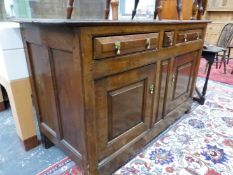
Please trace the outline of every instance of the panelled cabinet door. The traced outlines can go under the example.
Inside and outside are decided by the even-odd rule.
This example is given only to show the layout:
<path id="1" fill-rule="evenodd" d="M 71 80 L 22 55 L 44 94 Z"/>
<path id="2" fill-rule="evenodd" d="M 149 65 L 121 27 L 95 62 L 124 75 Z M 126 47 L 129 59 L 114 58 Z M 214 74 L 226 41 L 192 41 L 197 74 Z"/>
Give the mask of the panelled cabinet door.
<path id="1" fill-rule="evenodd" d="M 169 75 L 170 70 L 171 58 L 164 60 L 161 61 L 159 67 L 160 65 L 159 77 L 158 82 L 159 80 L 158 89 L 158 102 L 157 104 L 155 103 L 157 106 L 157 111 L 155 119 L 155 121 L 153 121 L 153 125 L 154 124 L 158 122 L 165 117 L 165 107 L 168 89 Z"/>
<path id="2" fill-rule="evenodd" d="M 187 54 L 186 54 L 175 57 L 174 62 L 170 76 L 170 81 L 168 85 L 169 87 L 170 85 L 169 90 L 167 98 L 166 114 L 167 114 L 173 110 L 189 98 L 191 97 L 191 86 L 194 76 L 195 65 L 198 52 L 192 52 Z"/>
<path id="3" fill-rule="evenodd" d="M 134 139 L 138 137 L 142 134 L 149 129 L 151 121 L 151 111 L 152 101 L 154 90 L 155 64 L 150 65 L 128 71 L 97 80 L 95 82 L 95 91 L 96 99 L 95 97 L 96 111 L 97 136 L 98 156 L 99 162 L 106 158 L 127 144 Z"/>
<path id="4" fill-rule="evenodd" d="M 32 70 L 33 83 L 36 95 L 37 101 L 37 112 L 39 116 L 39 120 L 41 127 L 42 130 L 44 130 L 54 137 L 59 138 L 60 138 L 58 119 L 57 112 L 56 102 L 53 83 L 52 80 L 52 73 L 50 65 L 49 55 L 47 50 L 46 47 L 41 46 L 36 44 L 28 43 L 28 48 L 30 63 L 32 68 L 31 72 Z"/>

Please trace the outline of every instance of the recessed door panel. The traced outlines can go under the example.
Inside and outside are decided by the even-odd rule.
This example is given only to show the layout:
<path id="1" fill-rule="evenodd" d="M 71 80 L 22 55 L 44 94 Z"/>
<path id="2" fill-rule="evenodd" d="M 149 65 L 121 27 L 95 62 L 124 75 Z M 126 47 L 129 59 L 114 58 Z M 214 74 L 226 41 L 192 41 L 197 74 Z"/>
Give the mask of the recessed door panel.
<path id="1" fill-rule="evenodd" d="M 172 111 L 173 110 L 185 101 L 190 98 L 191 98 L 191 84 L 193 80 L 194 72 L 194 66 L 196 62 L 197 54 L 197 52 L 190 52 L 192 53 L 185 54 L 174 58 L 174 62 L 170 76 L 170 84 L 168 85 L 170 90 L 169 89 L 167 100 L 166 114 Z"/>
<path id="2" fill-rule="evenodd" d="M 56 135 L 59 134 L 59 130 L 57 116 L 56 102 L 55 100 L 54 89 L 52 80 L 52 76 L 49 56 L 47 48 L 40 45 L 28 43 L 29 58 L 32 69 L 32 74 L 33 78 L 37 97 L 38 111 L 40 119 L 41 125 L 45 130 L 55 137 L 59 137 Z"/>
<path id="3" fill-rule="evenodd" d="M 74 148 L 80 152 L 84 151 L 83 150 L 81 140 L 83 140 L 83 128 L 84 130 L 82 115 L 82 95 L 81 81 L 79 77 L 79 69 L 78 64 L 74 57 L 72 52 L 65 51 L 56 49 L 51 49 L 51 56 L 53 60 L 54 72 L 54 81 L 56 82 L 57 96 L 57 100 L 59 108 L 59 120 L 61 124 L 61 129 L 60 129 L 62 141 L 66 143 L 72 149 Z"/>
<path id="4" fill-rule="evenodd" d="M 98 149 L 98 157 L 100 161 L 109 156 L 127 144 L 131 141 L 139 136 L 150 128 L 151 118 L 151 113 L 152 101 L 154 90 L 149 87 L 154 87 L 154 83 L 155 65 L 153 64 L 129 71 L 121 73 L 101 79 L 95 81 L 95 91 L 96 99 L 95 97 L 96 109 L 97 135 Z"/>
<path id="5" fill-rule="evenodd" d="M 173 95 L 173 100 L 185 94 L 186 93 L 188 93 L 190 80 L 191 76 L 192 63 L 190 62 L 187 63 L 177 67 L 176 73 L 174 74 L 176 74 L 176 78 L 177 78 L 175 82 L 176 82 L 175 84 Z"/>
<path id="6" fill-rule="evenodd" d="M 158 102 L 157 115 L 155 123 L 162 119 L 164 117 L 164 113 L 167 94 L 168 78 L 169 72 L 169 68 L 171 59 L 166 59 L 168 60 L 161 61 L 160 66 L 160 70 L 159 87 L 159 95 Z"/>
<path id="7" fill-rule="evenodd" d="M 144 111 L 143 103 L 144 99 L 143 98 L 144 96 L 145 80 L 141 81 L 122 88 L 112 91 L 108 93 L 108 101 L 109 105 L 108 109 L 109 115 L 109 140 L 111 140 L 133 127 L 142 122 L 143 122 L 143 109 Z"/>

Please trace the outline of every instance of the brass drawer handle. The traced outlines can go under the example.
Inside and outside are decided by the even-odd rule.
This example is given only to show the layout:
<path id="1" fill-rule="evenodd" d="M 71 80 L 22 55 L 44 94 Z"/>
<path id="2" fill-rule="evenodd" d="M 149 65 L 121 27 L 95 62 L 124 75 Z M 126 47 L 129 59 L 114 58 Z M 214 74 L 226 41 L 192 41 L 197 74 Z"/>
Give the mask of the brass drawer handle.
<path id="1" fill-rule="evenodd" d="M 184 34 L 184 41 L 187 42 L 188 41 L 187 38 L 187 34 Z"/>
<path id="2" fill-rule="evenodd" d="M 115 41 L 115 48 L 117 52 L 115 53 L 118 55 L 122 54 L 121 53 L 120 48 L 121 50 L 121 44 L 118 40 L 116 43 Z"/>
<path id="3" fill-rule="evenodd" d="M 149 90 L 150 94 L 153 94 L 155 90 L 155 85 L 153 84 L 151 85 L 150 86 Z"/>
<path id="4" fill-rule="evenodd" d="M 146 40 L 146 48 L 149 49 L 151 48 L 151 40 L 152 39 L 148 38 Z"/>

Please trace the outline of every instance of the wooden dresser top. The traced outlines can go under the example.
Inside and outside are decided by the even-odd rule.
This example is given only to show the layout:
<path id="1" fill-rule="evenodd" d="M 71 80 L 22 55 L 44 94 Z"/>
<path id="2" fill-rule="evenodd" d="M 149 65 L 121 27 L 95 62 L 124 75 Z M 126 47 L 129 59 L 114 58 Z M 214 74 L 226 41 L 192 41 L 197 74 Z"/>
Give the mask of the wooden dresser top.
<path id="1" fill-rule="evenodd" d="M 206 20 L 159 20 L 161 21 L 153 20 L 116 20 L 118 21 L 110 20 L 76 20 L 58 19 L 14 19 L 15 22 L 32 24 L 47 25 L 60 25 L 79 26 L 104 26 L 123 25 L 148 25 L 165 24 L 163 25 L 172 24 L 186 24 L 205 23 L 209 23 L 212 21 Z"/>

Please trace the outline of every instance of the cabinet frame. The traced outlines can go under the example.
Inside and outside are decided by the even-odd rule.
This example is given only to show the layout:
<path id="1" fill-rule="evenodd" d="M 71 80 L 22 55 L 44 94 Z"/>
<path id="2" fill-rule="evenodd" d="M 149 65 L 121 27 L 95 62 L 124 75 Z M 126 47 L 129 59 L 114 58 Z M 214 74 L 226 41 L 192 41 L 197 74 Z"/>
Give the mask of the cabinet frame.
<path id="1" fill-rule="evenodd" d="M 132 22 L 73 22 L 67 23 L 54 21 L 49 23 L 39 22 L 35 23 L 31 22 L 21 22 L 24 43 L 26 50 L 27 60 L 33 92 L 33 98 L 35 99 L 36 109 L 40 126 L 40 130 L 44 139 L 43 144 L 48 146 L 51 142 L 56 144 L 70 156 L 83 169 L 84 173 L 93 175 L 98 174 L 102 175 L 111 173 L 135 155 L 156 136 L 164 130 L 176 120 L 179 116 L 190 108 L 192 101 L 191 96 L 177 108 L 162 117 L 160 120 L 156 121 L 158 110 L 160 76 L 161 62 L 167 59 L 170 59 L 167 85 L 171 80 L 171 72 L 175 57 L 191 52 L 197 51 L 197 60 L 194 64 L 193 80 L 190 85 L 191 85 L 190 95 L 193 92 L 198 69 L 203 42 L 205 32 L 208 21 L 188 21 Z M 96 131 L 98 130 L 96 116 L 96 105 L 95 82 L 99 80 L 141 68 L 152 64 L 156 65 L 153 71 L 155 90 L 151 103 L 150 116 L 151 123 L 149 129 L 141 133 L 140 137 L 136 137 L 100 162 L 98 154 L 98 139 Z M 35 83 L 35 77 L 40 75 L 34 72 L 34 68 L 31 61 L 34 54 L 29 53 L 29 49 L 28 44 L 36 44 L 42 46 L 47 55 L 50 60 L 47 64 L 52 69 L 52 73 L 49 77 L 53 85 L 53 89 L 51 93 L 55 94 L 56 112 L 59 115 L 60 106 L 59 105 L 57 80 L 60 76 L 55 76 L 55 71 L 59 66 L 55 65 L 51 58 L 50 48 L 70 53 L 76 70 L 77 70 L 76 77 L 70 80 L 68 76 L 66 81 L 78 81 L 79 101 L 75 105 L 79 106 L 80 113 L 76 117 L 77 121 L 83 128 L 76 128 L 78 133 L 80 133 L 79 141 L 81 145 L 79 150 L 62 139 L 61 126 L 56 129 L 54 134 L 50 132 L 49 128 L 43 127 L 43 118 L 37 105 L 41 102 L 39 98 L 40 94 L 35 90 L 41 85 Z M 159 32 L 159 43 L 158 50 L 150 50 L 124 55 L 114 56 L 107 59 L 95 60 L 93 58 L 94 53 L 93 44 L 93 38 L 98 37 L 124 35 L 132 35 L 140 33 L 156 33 Z M 203 38 L 198 40 L 179 45 L 174 45 L 168 48 L 162 48 L 164 31 L 174 31 L 174 39 L 173 43 L 176 43 L 177 33 L 184 30 L 194 30 L 196 29 L 202 29 L 203 33 Z M 67 93 L 68 98 L 73 97 Z M 58 137 L 53 136 L 56 134 Z"/>

